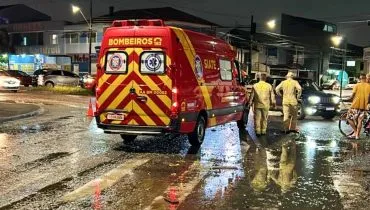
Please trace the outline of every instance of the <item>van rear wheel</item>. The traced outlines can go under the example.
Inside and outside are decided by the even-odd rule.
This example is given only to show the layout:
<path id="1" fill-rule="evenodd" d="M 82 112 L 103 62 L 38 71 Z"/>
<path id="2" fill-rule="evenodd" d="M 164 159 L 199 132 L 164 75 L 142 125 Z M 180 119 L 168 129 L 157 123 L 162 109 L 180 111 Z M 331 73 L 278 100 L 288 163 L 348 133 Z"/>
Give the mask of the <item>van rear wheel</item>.
<path id="1" fill-rule="evenodd" d="M 203 116 L 199 116 L 195 127 L 193 132 L 189 134 L 188 135 L 189 143 L 193 146 L 200 146 L 203 142 L 205 136 L 205 132 L 206 126 L 205 120 Z"/>
<path id="2" fill-rule="evenodd" d="M 133 143 L 137 136 L 138 135 L 132 135 L 120 134 L 121 138 L 122 138 L 124 143 L 127 144 Z"/>

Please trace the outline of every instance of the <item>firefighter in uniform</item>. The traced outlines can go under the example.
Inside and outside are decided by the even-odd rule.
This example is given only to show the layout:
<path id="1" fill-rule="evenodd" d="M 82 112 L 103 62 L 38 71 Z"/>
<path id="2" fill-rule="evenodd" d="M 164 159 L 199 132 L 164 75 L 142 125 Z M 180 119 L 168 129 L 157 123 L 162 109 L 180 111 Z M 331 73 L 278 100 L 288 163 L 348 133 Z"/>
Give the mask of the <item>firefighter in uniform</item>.
<path id="1" fill-rule="evenodd" d="M 261 74 L 260 77 L 260 81 L 257 83 L 253 85 L 253 89 L 251 97 L 251 102 L 253 106 L 254 113 L 255 119 L 255 130 L 257 135 L 266 135 L 267 125 L 268 113 L 271 105 L 274 107 L 276 103 L 275 99 L 275 95 L 272 86 L 268 83 L 266 81 L 266 74 Z"/>
<path id="2" fill-rule="evenodd" d="M 298 104 L 298 98 L 300 98 L 302 92 L 302 88 L 301 87 L 297 81 L 293 79 L 294 75 L 291 71 L 286 76 L 286 80 L 280 83 L 276 88 L 276 92 L 280 97 L 281 95 L 281 91 L 283 91 L 283 111 L 284 117 L 283 121 L 284 131 L 286 133 L 291 132 L 298 133 L 298 131 L 296 127 L 297 126 Z"/>

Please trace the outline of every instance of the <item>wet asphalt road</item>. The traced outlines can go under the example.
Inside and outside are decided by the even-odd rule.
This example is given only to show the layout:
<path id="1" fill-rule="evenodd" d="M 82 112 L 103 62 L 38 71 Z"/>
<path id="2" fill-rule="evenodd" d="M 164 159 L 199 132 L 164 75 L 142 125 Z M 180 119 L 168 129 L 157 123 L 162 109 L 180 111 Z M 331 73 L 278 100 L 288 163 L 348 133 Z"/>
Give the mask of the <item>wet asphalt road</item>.
<path id="1" fill-rule="evenodd" d="M 18 94 L 0 93 L 0 99 L 39 103 L 46 111 L 40 116 L 0 124 L 0 209 L 221 209 L 344 209 L 366 209 L 370 202 L 366 182 L 369 170 L 355 170 L 360 163 L 369 165 L 370 140 L 364 139 L 351 142 L 342 138 L 338 130 L 336 121 L 325 121 L 319 118 L 311 118 L 300 123 L 301 134 L 283 135 L 279 133 L 282 118 L 278 116 L 270 117 L 270 130 L 268 136 L 257 138 L 249 126 L 248 131 L 239 131 L 235 122 L 208 129 L 204 143 L 200 148 L 191 148 L 184 136 L 139 137 L 133 145 L 123 145 L 119 136 L 105 134 L 97 128 L 94 120 L 85 116 L 89 98 L 77 96 L 56 96 L 25 92 Z"/>

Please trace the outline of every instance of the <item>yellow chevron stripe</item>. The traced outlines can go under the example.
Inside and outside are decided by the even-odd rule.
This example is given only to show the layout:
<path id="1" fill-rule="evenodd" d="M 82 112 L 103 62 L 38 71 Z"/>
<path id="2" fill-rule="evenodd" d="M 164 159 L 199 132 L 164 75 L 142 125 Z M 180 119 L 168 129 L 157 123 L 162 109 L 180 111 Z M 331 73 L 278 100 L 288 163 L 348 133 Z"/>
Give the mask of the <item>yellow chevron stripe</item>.
<path id="1" fill-rule="evenodd" d="M 154 102 L 149 96 L 146 103 L 149 108 L 153 111 L 153 113 L 157 115 L 165 125 L 168 125 L 170 123 L 170 119 L 169 118 Z M 138 90 L 142 89 L 134 82 L 133 85 L 134 88 Z M 146 115 L 146 113 L 142 110 L 140 110 L 144 112 L 138 113 L 139 114 Z"/>
<path id="2" fill-rule="evenodd" d="M 171 27 L 179 39 L 181 44 L 182 44 L 185 51 L 185 53 L 191 66 L 195 77 L 195 54 L 196 56 L 195 50 L 189 38 L 185 32 L 182 29 L 174 27 Z M 198 86 L 199 86 L 204 99 L 207 110 L 212 109 L 212 104 L 210 96 L 206 86 L 202 86 L 198 80 Z"/>
<path id="3" fill-rule="evenodd" d="M 150 80 L 150 76 L 146 75 L 142 75 L 141 78 L 144 82 L 146 86 L 147 85 L 150 90 L 160 90 L 160 89 L 156 83 L 155 84 L 151 78 Z M 168 108 L 171 108 L 171 102 L 172 102 L 170 98 L 166 95 L 157 95 L 164 103 Z M 141 75 L 141 74 L 138 68 L 138 64 L 134 61 L 135 62 L 132 62 L 134 66 L 134 70 L 137 75 Z"/>
<path id="4" fill-rule="evenodd" d="M 126 85 L 123 89 L 111 103 L 108 107 L 108 109 L 116 109 L 120 103 L 121 103 L 123 99 L 124 101 L 124 98 L 128 96 L 129 92 L 129 90 L 131 87 L 131 85 Z M 131 108 L 130 106 L 127 110 L 125 106 L 124 110 L 129 111 L 131 110 Z"/>
<path id="5" fill-rule="evenodd" d="M 138 124 L 133 118 L 129 123 L 129 125 L 138 125 Z"/>
<path id="6" fill-rule="evenodd" d="M 148 125 L 156 125 L 156 124 L 150 117 L 145 114 L 146 115 L 139 115 L 140 118 Z M 137 109 L 137 114 L 138 112 L 141 113 L 145 113 L 138 104 L 134 101 L 133 100 L 133 105 L 135 112 Z"/>
<path id="7" fill-rule="evenodd" d="M 104 114 L 100 114 L 100 121 L 102 122 L 106 120 L 106 116 L 105 118 Z"/>
<path id="8" fill-rule="evenodd" d="M 126 75 L 119 75 L 114 81 L 113 83 L 109 85 L 107 89 L 105 90 L 104 91 L 100 97 L 98 98 L 98 102 L 99 104 L 103 104 L 114 91 L 117 87 L 118 89 L 118 85 L 120 85 L 126 77 Z"/>

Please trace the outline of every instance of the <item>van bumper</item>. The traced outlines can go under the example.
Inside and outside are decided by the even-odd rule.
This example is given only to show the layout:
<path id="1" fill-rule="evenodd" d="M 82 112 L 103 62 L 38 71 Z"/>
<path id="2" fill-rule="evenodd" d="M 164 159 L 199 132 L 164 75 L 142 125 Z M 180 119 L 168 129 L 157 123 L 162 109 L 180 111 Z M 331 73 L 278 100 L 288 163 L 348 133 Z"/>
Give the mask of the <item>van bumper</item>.
<path id="1" fill-rule="evenodd" d="M 103 129 L 104 133 L 113 134 L 118 134 L 139 135 L 160 135 L 168 133 L 176 133 L 179 131 L 179 127 L 177 121 L 171 121 L 171 125 L 167 126 L 147 126 L 127 125 L 122 125 L 104 124 L 100 122 L 98 118 L 96 118 L 97 122 L 97 127 Z"/>

